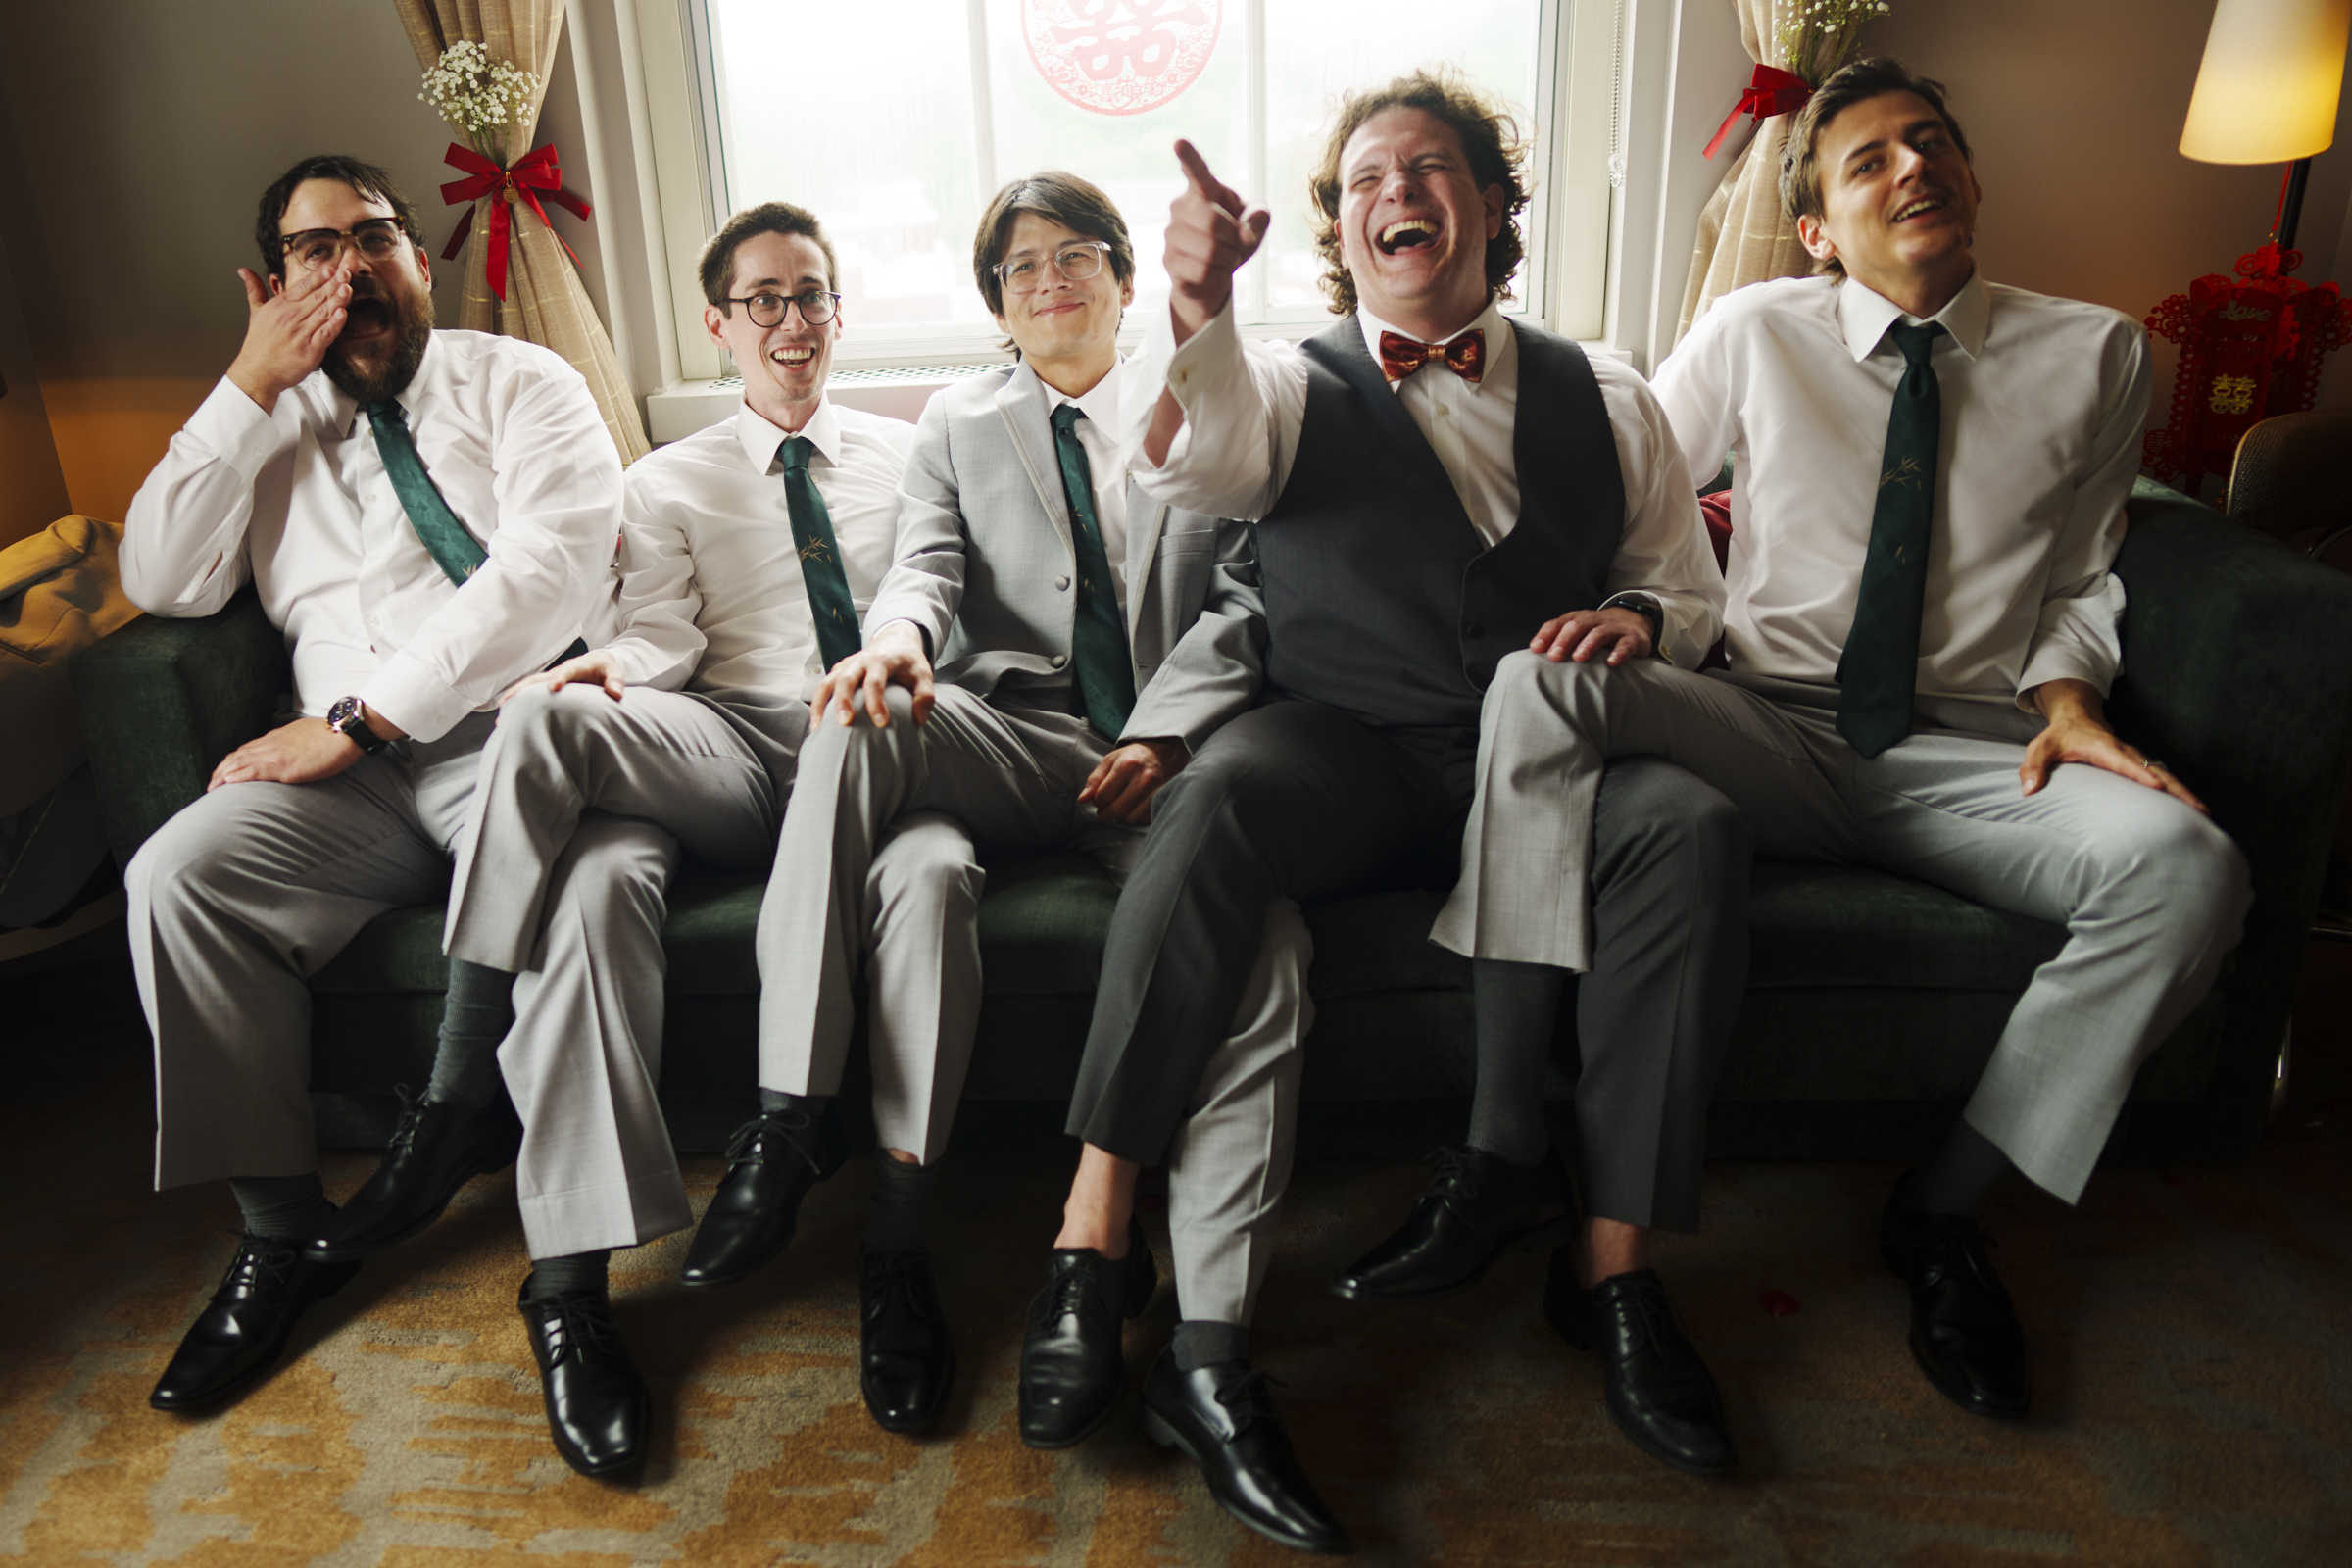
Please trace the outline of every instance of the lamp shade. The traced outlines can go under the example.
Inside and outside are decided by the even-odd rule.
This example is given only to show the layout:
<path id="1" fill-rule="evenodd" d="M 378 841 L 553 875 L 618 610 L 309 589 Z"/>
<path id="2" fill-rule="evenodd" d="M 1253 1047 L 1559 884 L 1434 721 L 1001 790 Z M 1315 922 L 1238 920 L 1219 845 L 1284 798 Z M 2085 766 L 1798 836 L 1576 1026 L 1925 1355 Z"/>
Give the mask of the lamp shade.
<path id="1" fill-rule="evenodd" d="M 2280 163 L 2310 157 L 2330 146 L 2343 76 L 2348 28 L 2352 28 L 2352 0 L 2219 0 L 2183 130 L 2180 152 L 2194 160 L 2227 164 Z"/>

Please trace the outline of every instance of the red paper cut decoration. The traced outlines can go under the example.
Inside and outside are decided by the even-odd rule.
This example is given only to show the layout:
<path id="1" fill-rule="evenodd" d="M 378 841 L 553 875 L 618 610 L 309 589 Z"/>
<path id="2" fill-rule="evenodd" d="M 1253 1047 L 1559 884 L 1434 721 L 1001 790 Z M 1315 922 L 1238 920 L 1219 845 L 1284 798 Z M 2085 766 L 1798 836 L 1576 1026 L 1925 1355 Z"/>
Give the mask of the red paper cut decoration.
<path id="1" fill-rule="evenodd" d="M 1221 0 L 1021 0 L 1021 24 L 1029 55 L 1040 75 L 1062 99 L 1081 109 L 1107 117 L 1143 114 L 1173 101 L 1200 77 L 1215 50 L 1221 28 Z"/>
<path id="2" fill-rule="evenodd" d="M 2303 260 L 2300 252 L 2267 244 L 2237 261 L 2234 277 L 2212 273 L 2193 281 L 2188 294 L 2172 296 L 2145 318 L 2149 331 L 2181 345 L 2169 424 L 2145 435 L 2142 462 L 2157 476 L 2192 492 L 2207 472 L 2227 479 L 2241 436 L 2263 418 L 2312 408 L 2326 353 L 2352 344 L 2352 311 L 2333 282 L 2313 287 L 2286 275 Z"/>

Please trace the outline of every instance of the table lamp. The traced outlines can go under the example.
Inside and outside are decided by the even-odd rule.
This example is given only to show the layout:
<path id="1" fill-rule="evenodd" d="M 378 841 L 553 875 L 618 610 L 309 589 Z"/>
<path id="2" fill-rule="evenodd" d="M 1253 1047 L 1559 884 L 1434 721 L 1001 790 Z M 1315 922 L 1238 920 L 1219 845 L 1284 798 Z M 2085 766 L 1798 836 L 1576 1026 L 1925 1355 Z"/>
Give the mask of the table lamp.
<path id="1" fill-rule="evenodd" d="M 2341 89 L 2348 32 L 2352 32 L 2352 0 L 2219 0 L 2179 147 L 2191 160 L 2222 164 L 2287 163 L 2290 167 L 2275 237 L 2281 251 L 2292 249 L 2312 156 L 2330 147 Z"/>

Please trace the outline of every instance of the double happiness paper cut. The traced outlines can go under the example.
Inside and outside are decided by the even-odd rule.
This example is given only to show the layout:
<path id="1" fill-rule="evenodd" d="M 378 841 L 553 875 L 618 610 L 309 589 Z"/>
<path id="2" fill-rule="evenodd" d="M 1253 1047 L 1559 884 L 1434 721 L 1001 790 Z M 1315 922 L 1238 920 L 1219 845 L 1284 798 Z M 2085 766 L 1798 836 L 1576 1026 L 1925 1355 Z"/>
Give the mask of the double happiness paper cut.
<path id="1" fill-rule="evenodd" d="M 1173 101 L 1200 77 L 1213 54 L 1221 31 L 1221 0 L 1021 0 L 1021 23 L 1030 58 L 1042 78 L 1065 101 L 1088 112 L 1108 116 L 1143 114 Z"/>

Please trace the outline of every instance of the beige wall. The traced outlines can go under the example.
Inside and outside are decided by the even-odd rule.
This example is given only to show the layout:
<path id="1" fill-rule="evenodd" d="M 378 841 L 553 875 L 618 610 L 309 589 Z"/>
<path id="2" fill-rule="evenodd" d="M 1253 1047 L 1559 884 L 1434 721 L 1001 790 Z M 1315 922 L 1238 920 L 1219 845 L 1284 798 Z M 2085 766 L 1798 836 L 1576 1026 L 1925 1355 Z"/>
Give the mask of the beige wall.
<path id="1" fill-rule="evenodd" d="M 2105 304 L 2139 318 L 2203 274 L 2228 271 L 2268 233 L 2278 193 L 2281 166 L 2232 167 L 2192 163 L 2177 148 L 2213 11 L 2213 0 L 1891 0 L 1892 12 L 1866 34 L 1866 44 L 1944 82 L 1972 146 L 1984 194 L 1977 249 L 1986 275 L 2002 282 Z M 2336 145 L 2315 160 L 2298 241 L 2307 261 L 2295 275 L 2311 283 L 2342 278 L 2352 256 L 2338 256 L 2352 191 L 2352 96 L 2339 113 Z M 2174 362 L 2170 347 L 2159 342 L 2159 380 L 2150 423 L 2165 423 Z M 2352 364 L 2336 363 L 2324 390 L 2328 401 L 2352 403 Z"/>
<path id="2" fill-rule="evenodd" d="M 72 510 L 56 453 L 37 370 L 15 289 L 6 237 L 17 224 L 21 199 L 12 148 L 0 140 L 0 548 L 36 532 Z"/>
<path id="3" fill-rule="evenodd" d="M 78 0 L 9 7 L 0 51 L 0 133 L 14 141 L 25 191 L 8 241 L 73 509 L 119 520 L 141 479 L 236 352 L 245 313 L 235 268 L 259 264 L 251 232 L 260 191 L 301 156 L 344 152 L 382 164 L 420 209 L 435 258 L 435 296 L 443 318 L 452 320 L 460 265 L 436 260 L 460 214 L 440 202 L 439 184 L 459 174 L 440 161 L 451 132 L 417 97 L 419 71 L 389 0 Z M 558 132 L 578 122 L 567 55 L 561 55 L 543 130 Z M 555 220 L 585 261 L 592 298 L 599 287 L 593 227 L 559 212 Z M 574 190 L 585 185 L 584 156 L 575 144 L 559 143 Z"/>

